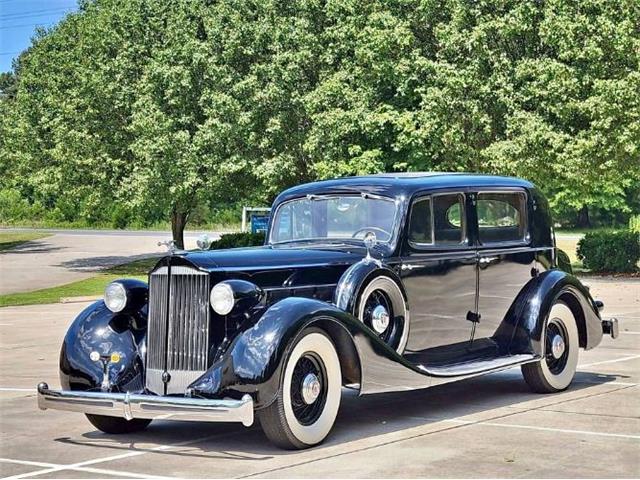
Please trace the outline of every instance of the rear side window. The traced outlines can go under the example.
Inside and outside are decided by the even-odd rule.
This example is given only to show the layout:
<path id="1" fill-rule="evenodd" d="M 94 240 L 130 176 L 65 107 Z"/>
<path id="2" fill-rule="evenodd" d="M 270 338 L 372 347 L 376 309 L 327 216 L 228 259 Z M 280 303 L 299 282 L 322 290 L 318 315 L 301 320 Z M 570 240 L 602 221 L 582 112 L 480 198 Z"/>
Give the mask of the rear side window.
<path id="1" fill-rule="evenodd" d="M 465 229 L 464 202 L 464 196 L 459 193 L 436 195 L 419 199 L 415 201 L 411 210 L 409 236 L 410 242 L 419 246 L 432 246 L 457 245 L 463 243 L 466 237 Z"/>
<path id="2" fill-rule="evenodd" d="M 483 244 L 525 241 L 526 231 L 526 198 L 524 193 L 514 192 L 504 193 L 482 192 L 478 194 L 477 207 L 477 213 L 479 233 L 479 240 Z"/>
<path id="3" fill-rule="evenodd" d="M 411 211 L 410 224 L 410 231 L 409 238 L 412 243 L 421 244 L 433 244 L 431 209 L 431 198 L 423 198 L 414 203 Z"/>

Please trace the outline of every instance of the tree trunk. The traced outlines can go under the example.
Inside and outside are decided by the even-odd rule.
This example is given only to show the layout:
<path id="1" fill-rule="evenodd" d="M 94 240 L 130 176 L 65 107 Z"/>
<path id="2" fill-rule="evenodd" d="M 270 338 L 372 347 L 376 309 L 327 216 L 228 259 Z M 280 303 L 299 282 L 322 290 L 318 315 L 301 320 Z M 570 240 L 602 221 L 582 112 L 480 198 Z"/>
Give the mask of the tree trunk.
<path id="1" fill-rule="evenodd" d="M 579 210 L 578 215 L 577 226 L 580 228 L 590 228 L 591 226 L 588 207 L 589 206 L 585 205 Z"/>
<path id="2" fill-rule="evenodd" d="M 183 212 L 179 211 L 174 207 L 171 214 L 171 221 L 172 235 L 176 248 L 183 250 L 184 248 L 184 230 L 186 226 L 189 216 L 189 212 Z"/>

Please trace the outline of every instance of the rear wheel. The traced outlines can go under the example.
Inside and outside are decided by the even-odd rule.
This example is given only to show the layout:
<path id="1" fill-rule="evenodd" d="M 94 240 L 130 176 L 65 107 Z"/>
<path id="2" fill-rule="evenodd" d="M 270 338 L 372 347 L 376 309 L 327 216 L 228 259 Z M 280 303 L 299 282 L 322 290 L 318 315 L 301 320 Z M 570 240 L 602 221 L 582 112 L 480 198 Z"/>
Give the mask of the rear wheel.
<path id="1" fill-rule="evenodd" d="M 329 433 L 335 421 L 340 404 L 342 382 L 339 358 L 332 342 L 327 335 L 317 329 L 307 329 L 301 336 L 287 357 L 283 381 L 275 401 L 269 406 L 258 412 L 261 425 L 268 438 L 277 446 L 287 449 L 303 449 L 317 444 L 323 441 Z"/>
<path id="2" fill-rule="evenodd" d="M 577 367 L 579 347 L 579 340 L 576 320 L 570 308 L 564 302 L 557 302 L 551 309 L 543 337 L 543 347 L 544 357 L 540 362 L 525 364 L 521 368 L 525 380 L 532 390 L 539 393 L 552 393 L 564 390 L 568 387 L 573 379 Z"/>
<path id="3" fill-rule="evenodd" d="M 105 433 L 112 434 L 120 434 L 133 433 L 144 430 L 151 422 L 153 420 L 147 419 L 136 419 L 128 420 L 124 418 L 89 414 L 85 414 L 90 423 L 99 430 Z"/>

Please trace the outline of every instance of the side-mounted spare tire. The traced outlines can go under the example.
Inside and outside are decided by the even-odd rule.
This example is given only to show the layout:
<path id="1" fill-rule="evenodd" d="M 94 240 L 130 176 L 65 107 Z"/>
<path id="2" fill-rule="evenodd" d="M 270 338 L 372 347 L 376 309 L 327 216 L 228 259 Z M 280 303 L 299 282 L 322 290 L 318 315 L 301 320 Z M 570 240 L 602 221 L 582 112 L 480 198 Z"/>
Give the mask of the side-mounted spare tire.
<path id="1" fill-rule="evenodd" d="M 357 317 L 377 334 L 383 341 L 401 355 L 406 347 L 409 333 L 409 314 L 404 295 L 396 282 L 387 275 L 381 275 L 374 278 L 366 285 L 360 294 L 356 309 Z"/>

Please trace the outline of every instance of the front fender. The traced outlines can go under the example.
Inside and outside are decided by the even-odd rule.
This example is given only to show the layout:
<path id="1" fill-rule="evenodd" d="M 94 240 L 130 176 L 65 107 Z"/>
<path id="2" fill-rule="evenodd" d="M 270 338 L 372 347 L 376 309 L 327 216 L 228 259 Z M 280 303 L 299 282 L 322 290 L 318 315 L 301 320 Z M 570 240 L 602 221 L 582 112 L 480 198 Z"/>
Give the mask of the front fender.
<path id="1" fill-rule="evenodd" d="M 506 340 L 506 336 L 510 336 L 509 353 L 531 353 L 539 355 L 544 355 L 542 341 L 547 319 L 554 303 L 559 300 L 564 301 L 572 311 L 576 319 L 580 338 L 580 346 L 586 349 L 594 348 L 599 344 L 603 336 L 602 321 L 597 307 L 587 288 L 574 276 L 564 271 L 557 269 L 547 271 L 532 279 L 522 291 L 512 305 L 496 335 Z"/>
<path id="2" fill-rule="evenodd" d="M 140 352 L 144 343 L 144 332 L 135 328 L 143 320 L 144 312 L 128 314 L 117 314 L 110 311 L 101 300 L 89 306 L 76 317 L 64 338 L 60 356 L 60 381 L 63 389 L 78 390 L 87 390 L 100 389 L 104 378 L 102 361 L 93 361 L 88 357 L 92 351 L 96 351 L 105 358 L 116 352 L 120 355 L 119 363 L 108 363 L 109 391 L 121 392 L 127 391 L 134 392 L 142 391 L 144 387 L 143 376 L 143 356 Z"/>
<path id="3" fill-rule="evenodd" d="M 253 326 L 242 333 L 235 339 L 224 356 L 201 377 L 189 386 L 191 395 L 212 398 L 232 397 L 239 398 L 248 393 L 254 396 L 256 408 L 265 407 L 274 401 L 279 390 L 285 361 L 296 338 L 305 327 L 316 326 L 328 332 L 334 327 L 340 329 L 355 350 L 360 371 L 360 393 L 371 393 L 402 388 L 421 388 L 427 386 L 430 381 L 425 372 L 408 362 L 389 347 L 374 333 L 355 317 L 331 304 L 317 300 L 299 297 L 289 297 L 271 306 Z M 346 361 L 341 355 L 341 362 Z"/>

